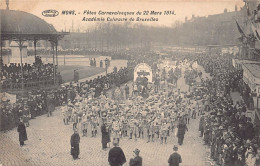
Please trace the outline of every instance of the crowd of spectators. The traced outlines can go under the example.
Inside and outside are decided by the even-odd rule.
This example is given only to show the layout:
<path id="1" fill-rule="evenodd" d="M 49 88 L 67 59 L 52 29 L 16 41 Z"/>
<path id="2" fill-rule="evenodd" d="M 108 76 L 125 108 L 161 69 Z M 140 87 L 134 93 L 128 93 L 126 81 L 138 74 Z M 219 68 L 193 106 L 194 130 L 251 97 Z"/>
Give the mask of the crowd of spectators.
<path id="1" fill-rule="evenodd" d="M 110 89 L 117 87 L 133 79 L 134 67 L 139 63 L 145 62 L 151 65 L 158 60 L 158 55 L 154 53 L 150 53 L 146 55 L 142 56 L 136 56 L 141 53 L 137 51 L 129 53 L 127 57 L 128 61 L 127 67 L 119 69 L 113 70 L 113 72 L 109 73 L 105 76 L 100 76 L 92 80 L 88 80 L 84 82 L 79 82 L 76 86 L 71 83 L 70 85 L 62 86 L 58 89 L 54 90 L 41 90 L 33 91 L 31 94 L 24 98 L 18 99 L 13 105 L 9 100 L 2 102 L 0 114 L 1 114 L 1 130 L 7 130 L 11 129 L 17 125 L 20 117 L 26 118 L 30 117 L 31 118 L 48 113 L 48 109 L 49 101 L 53 101 L 54 106 L 59 106 L 69 101 L 72 102 L 77 98 L 77 94 L 89 98 L 97 98 L 102 94 L 106 95 L 106 92 Z M 24 73 L 25 83 L 27 83 L 31 80 L 37 81 L 43 80 L 45 81 L 49 79 L 52 80 L 53 68 L 52 64 L 43 64 L 40 57 L 38 57 L 33 65 L 25 64 L 23 67 Z M 13 83 L 17 85 L 17 83 L 21 83 L 20 72 L 21 67 L 20 64 L 10 64 L 10 66 L 4 66 L 3 71 L 4 75 L 3 84 L 3 88 L 8 88 L 8 81 L 11 80 L 11 84 Z M 49 94 L 53 94 L 52 98 Z M 50 77 L 43 77 L 46 75 Z"/>
<path id="2" fill-rule="evenodd" d="M 144 50 L 140 48 L 135 48 L 135 49 L 131 51 L 131 50 L 122 49 L 114 50 L 102 50 L 88 49 L 90 50 L 85 49 L 81 49 L 75 48 L 77 49 L 68 49 L 58 50 L 58 54 L 61 55 L 97 55 L 108 56 L 112 58 L 113 59 L 126 59 L 128 52 L 134 52 L 134 53 L 138 52 L 142 52 Z M 37 55 L 52 55 L 53 53 L 51 49 L 50 48 L 47 48 L 43 49 L 37 49 L 36 52 Z M 32 50 L 28 50 L 28 56 L 32 56 L 35 55 L 35 51 L 34 49 Z"/>
<path id="3" fill-rule="evenodd" d="M 4 131 L 7 130 L 11 129 L 19 124 L 19 119 L 22 118 L 26 119 L 30 118 L 34 118 L 37 116 L 42 115 L 46 113 L 47 104 L 46 100 L 47 96 L 46 92 L 48 91 L 39 90 L 39 91 L 34 92 L 26 97 L 17 96 L 16 102 L 13 103 L 8 99 L 4 97 L 1 99 L 0 112 L 1 122 L 0 126 L 1 126 L 0 130 Z"/>
<path id="4" fill-rule="evenodd" d="M 19 122 L 19 118 L 23 117 L 27 118 L 28 116 L 31 118 L 48 113 L 48 101 L 53 101 L 54 106 L 59 106 L 69 101 L 73 102 L 77 96 L 76 94 L 86 97 L 90 97 L 97 98 L 102 94 L 106 95 L 106 92 L 110 89 L 117 87 L 133 79 L 134 68 L 137 64 L 145 61 L 149 64 L 153 64 L 157 59 L 155 54 L 151 53 L 147 55 L 143 56 L 137 56 L 141 52 L 134 52 L 128 54 L 128 62 L 127 67 L 119 69 L 113 70 L 113 72 L 109 73 L 105 76 L 100 76 L 92 80 L 88 80 L 84 82 L 78 82 L 77 86 L 71 84 L 66 86 L 61 86 L 61 88 L 54 90 L 39 90 L 35 91 L 26 97 L 19 99 L 13 104 L 8 100 L 4 101 L 1 107 L 1 130 L 7 130 L 11 129 L 16 126 Z M 43 64 L 40 57 L 37 57 L 33 65 L 27 64 L 23 65 L 24 76 L 24 80 L 25 86 L 31 81 L 35 82 L 36 81 L 53 81 L 53 64 Z M 10 64 L 9 66 L 5 65 L 3 68 L 3 76 L 2 82 L 3 88 L 19 88 L 21 81 L 21 68 L 20 64 Z M 50 97 L 49 93 L 53 94 L 53 97 Z M 118 56 L 121 57 L 120 52 Z"/>
<path id="5" fill-rule="evenodd" d="M 24 83 L 24 87 L 30 87 L 42 85 L 47 86 L 45 85 L 50 85 L 54 84 L 53 77 L 53 73 L 54 67 L 53 69 L 53 64 L 47 63 L 49 64 L 43 64 L 40 57 L 37 57 L 34 64 L 28 64 L 26 63 L 21 65 L 20 63 L 12 63 L 9 65 L 4 65 L 2 69 L 2 77 L 1 81 L 3 90 L 4 89 L 14 89 L 21 88 L 22 86 L 22 82 Z M 57 77 L 59 79 L 59 83 L 61 78 L 59 73 L 56 73 Z M 23 70 L 23 81 L 22 79 L 22 75 L 21 66 Z"/>
<path id="6" fill-rule="evenodd" d="M 58 54 L 61 55 L 87 55 L 100 54 L 98 55 L 102 54 L 102 51 L 98 50 L 93 50 L 95 49 L 91 50 L 81 49 L 75 48 L 77 49 L 68 49 L 58 50 Z M 53 50 L 52 49 L 47 47 L 47 48 L 42 49 L 38 48 L 36 51 L 36 54 L 39 55 L 51 55 L 53 54 Z M 27 56 L 33 56 L 35 54 L 35 50 L 34 49 L 30 49 L 27 54 L 29 55 Z M 104 54 L 104 51 L 103 52 Z"/>
<path id="7" fill-rule="evenodd" d="M 218 165 L 232 165 L 241 166 L 256 161 L 257 157 L 257 153 L 259 138 L 255 131 L 256 127 L 252 124 L 251 119 L 246 117 L 245 113 L 247 109 L 246 105 L 244 101 L 233 103 L 230 93 L 234 91 L 244 92 L 239 85 L 242 80 L 242 72 L 234 69 L 229 58 L 224 56 L 218 56 L 214 55 L 214 58 L 209 55 L 201 54 L 203 55 L 191 56 L 180 56 L 176 55 L 175 58 L 183 59 L 186 58 L 192 61 L 196 60 L 199 65 L 203 66 L 206 71 L 210 73 L 212 79 L 203 80 L 203 81 L 207 88 L 205 89 L 207 94 L 209 94 L 209 102 L 204 110 L 205 114 L 201 119 L 199 128 L 205 142 L 210 148 L 211 156 L 212 160 L 216 161 Z M 140 62 L 144 62 L 144 58 L 148 59 L 145 62 L 151 65 L 158 60 L 158 55 L 154 53 L 143 56 L 137 56 L 141 58 L 134 58 L 136 54 L 128 55 L 127 58 L 129 59 L 127 68 L 122 68 L 115 72 L 107 74 L 107 76 L 102 76 L 89 81 L 79 82 L 77 86 L 70 85 L 64 86 L 59 89 L 51 91 L 46 91 L 42 90 L 34 93 L 28 99 L 27 104 L 23 104 L 25 101 L 18 101 L 14 104 L 10 104 L 10 102 L 6 101 L 1 105 L 1 130 L 7 130 L 12 128 L 17 125 L 19 118 L 25 114 L 29 114 L 32 118 L 46 113 L 48 98 L 48 93 L 53 93 L 54 95 L 53 99 L 55 106 L 58 106 L 68 102 L 69 100 L 72 102 L 76 99 L 78 95 L 86 97 L 98 97 L 103 93 L 105 94 L 107 90 L 125 83 L 133 79 L 133 74 L 134 66 Z M 19 73 L 19 68 L 12 66 L 13 69 Z M 28 64 L 27 71 L 32 70 L 34 65 L 30 68 Z"/>
<path id="8" fill-rule="evenodd" d="M 8 99 L 4 100 L 0 106 L 0 108 L 1 126 L 0 130 L 8 130 L 18 125 L 19 121 L 19 118 L 27 119 L 34 118 L 41 115 L 48 113 L 49 105 L 60 106 L 65 103 L 69 101 L 73 103 L 78 95 L 90 98 L 95 98 L 99 97 L 102 93 L 105 94 L 107 90 L 125 83 L 132 79 L 133 79 L 133 69 L 129 68 L 120 68 L 117 72 L 109 73 L 105 76 L 98 77 L 92 80 L 87 81 L 83 82 L 80 82 L 76 85 L 71 85 L 62 86 L 57 89 L 48 90 L 50 89 L 42 90 L 35 90 L 24 96 L 27 97 L 17 97 L 17 101 L 15 103 L 11 103 Z"/>
<path id="9" fill-rule="evenodd" d="M 237 166 L 252 165 L 260 165 L 256 163 L 258 159 L 259 151 L 257 151 L 259 138 L 255 131 L 256 129 L 251 120 L 251 118 L 246 117 L 247 108 L 243 100 L 236 103 L 234 103 L 230 95 L 231 90 L 235 90 L 236 86 L 241 78 L 241 73 L 233 68 L 228 59 L 225 57 L 215 55 L 213 60 L 212 57 L 203 55 L 198 60 L 199 64 L 203 66 L 206 70 L 211 73 L 212 79 L 207 80 L 206 84 L 207 86 L 207 93 L 210 94 L 210 99 L 209 106 L 205 110 L 205 115 L 201 117 L 199 129 L 204 141 L 210 148 L 210 157 L 219 165 L 233 165 Z"/>
<path id="10" fill-rule="evenodd" d="M 95 58 L 91 59 L 93 58 L 89 58 L 90 60 L 90 66 L 92 66 L 96 67 L 97 63 L 96 65 L 96 59 Z"/>
<path id="11" fill-rule="evenodd" d="M 94 98 L 99 97 L 102 93 L 105 95 L 106 95 L 106 91 L 112 88 L 117 87 L 133 79 L 133 69 L 127 67 L 119 69 L 117 72 L 108 73 L 106 76 L 99 76 L 96 78 L 92 80 L 88 80 L 84 82 L 80 82 L 76 88 L 78 93 L 79 93 L 86 96 L 87 97 L 91 97 L 93 96 Z"/>

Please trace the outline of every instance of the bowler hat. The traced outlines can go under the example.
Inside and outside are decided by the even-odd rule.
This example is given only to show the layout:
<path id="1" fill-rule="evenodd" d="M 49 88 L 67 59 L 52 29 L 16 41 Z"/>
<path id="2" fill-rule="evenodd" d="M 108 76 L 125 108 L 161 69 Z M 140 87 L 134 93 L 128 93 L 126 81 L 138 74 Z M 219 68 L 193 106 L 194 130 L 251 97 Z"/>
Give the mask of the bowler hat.
<path id="1" fill-rule="evenodd" d="M 140 150 L 136 148 L 133 152 L 136 154 L 139 154 L 140 152 Z"/>
<path id="2" fill-rule="evenodd" d="M 118 146 L 119 143 L 117 139 L 114 139 L 113 141 L 113 145 L 116 146 Z"/>
<path id="3" fill-rule="evenodd" d="M 174 145 L 173 150 L 176 151 L 178 150 L 178 146 L 176 145 Z"/>

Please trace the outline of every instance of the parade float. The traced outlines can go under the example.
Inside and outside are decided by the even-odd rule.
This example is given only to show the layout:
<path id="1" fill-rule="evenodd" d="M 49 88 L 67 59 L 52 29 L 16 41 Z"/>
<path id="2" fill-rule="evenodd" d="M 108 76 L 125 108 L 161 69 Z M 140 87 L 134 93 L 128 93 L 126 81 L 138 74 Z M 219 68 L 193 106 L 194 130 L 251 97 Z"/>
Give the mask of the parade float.
<path id="1" fill-rule="evenodd" d="M 134 90 L 135 94 L 138 94 L 144 97 L 148 95 L 148 91 L 150 88 L 151 83 L 152 85 L 153 77 L 152 69 L 148 64 L 144 63 L 141 63 L 137 65 L 134 70 Z"/>

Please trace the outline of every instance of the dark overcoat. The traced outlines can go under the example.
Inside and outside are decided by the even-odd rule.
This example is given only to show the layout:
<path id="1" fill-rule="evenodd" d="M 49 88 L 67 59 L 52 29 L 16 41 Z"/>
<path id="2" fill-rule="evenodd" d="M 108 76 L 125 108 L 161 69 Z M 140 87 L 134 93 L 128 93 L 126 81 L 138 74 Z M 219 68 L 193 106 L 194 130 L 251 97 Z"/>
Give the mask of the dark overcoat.
<path id="1" fill-rule="evenodd" d="M 136 158 L 130 159 L 129 166 L 142 166 L 142 157 L 138 156 L 134 157 Z"/>
<path id="2" fill-rule="evenodd" d="M 126 159 L 124 153 L 120 147 L 112 147 L 114 148 L 110 149 L 108 156 L 108 161 L 111 166 L 119 166 L 123 165 L 126 161 Z"/>
<path id="3" fill-rule="evenodd" d="M 79 155 L 80 151 L 79 150 L 80 137 L 78 133 L 74 133 L 71 137 L 71 155 L 77 155 L 75 156 Z"/>
<path id="4" fill-rule="evenodd" d="M 106 144 L 110 142 L 110 136 L 107 128 L 106 125 L 103 124 L 101 127 L 102 136 L 102 140 L 101 140 L 103 144 Z"/>
<path id="5" fill-rule="evenodd" d="M 203 115 L 200 119 L 199 126 L 199 131 L 204 131 L 204 117 Z"/>
<path id="6" fill-rule="evenodd" d="M 179 163 L 182 163 L 182 159 L 180 155 L 176 152 L 175 152 L 171 155 L 170 156 L 168 160 L 169 166 L 179 166 Z"/>
<path id="7" fill-rule="evenodd" d="M 185 123 L 180 123 L 178 126 L 178 131 L 177 136 L 179 137 L 180 136 L 181 137 L 185 135 L 186 129 L 188 132 L 188 129 Z"/>
<path id="8" fill-rule="evenodd" d="M 55 108 L 54 98 L 52 98 L 48 97 L 47 102 L 47 107 L 48 111 L 47 109 L 48 112 L 52 112 L 56 109 Z"/>
<path id="9" fill-rule="evenodd" d="M 17 130 L 19 133 L 19 141 L 22 142 L 28 140 L 27 135 L 26 128 L 23 122 L 20 122 L 18 126 Z"/>

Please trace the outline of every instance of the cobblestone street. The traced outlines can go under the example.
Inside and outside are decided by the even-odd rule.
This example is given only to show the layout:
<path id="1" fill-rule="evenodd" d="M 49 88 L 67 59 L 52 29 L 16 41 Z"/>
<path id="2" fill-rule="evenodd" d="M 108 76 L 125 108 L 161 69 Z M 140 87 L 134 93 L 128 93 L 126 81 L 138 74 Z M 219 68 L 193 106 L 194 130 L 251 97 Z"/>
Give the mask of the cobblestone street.
<path id="1" fill-rule="evenodd" d="M 0 48 L 0 166 L 176 166 L 260 166 L 260 0 L 194 1 L 176 2 L 172 0 L 115 0 L 111 1 L 99 0 L 64 1 L 58 0 L 2 0 L 0 10 Z"/>
<path id="2" fill-rule="evenodd" d="M 80 160 L 73 160 L 70 154 L 70 137 L 73 133 L 72 124 L 68 125 L 63 124 L 61 111 L 58 107 L 50 118 L 44 115 L 30 121 L 30 125 L 27 129 L 28 139 L 25 143 L 24 147 L 19 147 L 18 135 L 16 128 L 10 131 L 4 133 L 0 133 L 0 160 L 4 166 L 10 165 L 21 166 L 37 165 L 38 166 L 52 166 L 56 165 L 65 166 L 77 165 L 96 166 L 107 166 L 108 164 L 107 158 L 109 150 L 103 151 L 101 145 L 101 134 L 100 129 L 96 138 L 91 137 L 90 125 L 88 129 L 87 137 L 81 137 L 80 148 Z M 146 132 L 144 139 L 138 139 L 136 142 L 134 139 L 130 140 L 128 138 L 122 138 L 120 141 L 120 146 L 123 150 L 126 156 L 127 162 L 125 165 L 128 165 L 129 161 L 133 156 L 133 150 L 136 148 L 140 149 L 140 155 L 143 157 L 143 166 L 164 166 L 168 165 L 167 161 L 171 153 L 173 153 L 173 145 L 178 143 L 173 131 L 168 139 L 167 144 L 160 144 L 160 140 L 156 137 L 155 142 L 146 143 L 147 141 Z M 199 117 L 196 119 L 191 119 L 188 128 L 190 130 L 186 133 L 183 146 L 179 146 L 179 152 L 183 158 L 182 166 L 208 166 L 212 165 L 208 161 L 209 150 L 207 146 L 203 145 L 203 141 L 199 134 L 198 128 L 199 124 Z M 186 86 L 183 77 L 178 80 L 178 87 L 182 90 L 187 90 L 187 84 Z M 201 69 L 203 72 L 203 77 L 209 76 Z"/>

